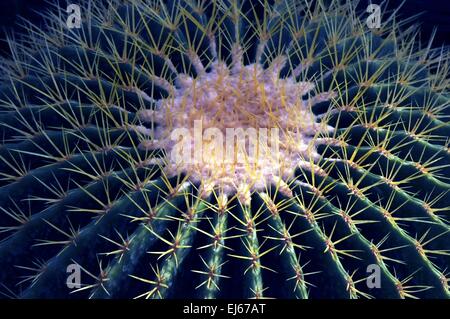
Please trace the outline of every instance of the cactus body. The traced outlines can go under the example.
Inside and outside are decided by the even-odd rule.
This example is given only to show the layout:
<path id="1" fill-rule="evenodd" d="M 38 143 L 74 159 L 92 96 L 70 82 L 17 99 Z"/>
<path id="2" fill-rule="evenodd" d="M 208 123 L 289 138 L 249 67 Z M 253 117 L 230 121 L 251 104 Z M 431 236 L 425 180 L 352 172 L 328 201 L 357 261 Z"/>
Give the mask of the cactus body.
<path id="1" fill-rule="evenodd" d="M 55 9 L 47 14 L 47 31 L 28 24 L 29 33 L 9 42 L 16 53 L 2 64 L 0 102 L 0 291 L 6 297 L 37 298 L 448 298 L 450 177 L 448 53 L 418 46 L 414 28 L 405 28 L 386 12 L 380 29 L 369 29 L 350 2 L 328 1 L 309 5 L 297 0 L 266 1 L 234 0 L 196 1 L 110 1 L 106 4 L 85 0 L 82 7 L 83 21 L 80 29 L 67 29 L 64 16 Z M 169 153 L 174 149 L 169 136 L 174 129 L 187 128 L 191 133 L 194 121 L 202 119 L 223 133 L 227 127 L 278 127 L 282 132 L 279 160 L 270 152 L 251 165 L 218 163 L 215 148 L 208 148 L 209 163 L 170 162 Z M 70 264 L 80 268 L 81 284 L 71 289 L 67 284 Z"/>

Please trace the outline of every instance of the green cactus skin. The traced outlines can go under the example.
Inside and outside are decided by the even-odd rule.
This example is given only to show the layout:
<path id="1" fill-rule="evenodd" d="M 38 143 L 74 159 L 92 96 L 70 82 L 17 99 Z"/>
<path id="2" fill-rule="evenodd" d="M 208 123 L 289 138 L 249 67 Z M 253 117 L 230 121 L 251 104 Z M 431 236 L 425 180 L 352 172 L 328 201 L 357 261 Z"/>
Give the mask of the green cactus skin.
<path id="1" fill-rule="evenodd" d="M 418 44 L 416 28 L 404 28 L 388 11 L 383 14 L 381 29 L 370 30 L 365 23 L 366 13 L 355 13 L 353 2 L 319 1 L 314 7 L 296 0 L 264 1 L 226 0 L 204 1 L 125 1 L 111 0 L 106 3 L 82 1 L 83 24 L 80 29 L 67 29 L 65 12 L 57 8 L 45 14 L 48 30 L 25 24 L 30 33 L 9 40 L 13 55 L 2 63 L 0 94 L 0 290 L 5 298 L 425 298 L 449 298 L 448 284 L 450 259 L 450 194 L 449 53 Z M 316 134 L 312 141 L 318 154 L 308 165 L 298 165 L 292 177 L 279 183 L 267 183 L 265 190 L 251 189 L 249 199 L 206 188 L 204 181 L 191 180 L 188 172 L 169 175 L 161 162 L 165 150 L 141 147 L 159 123 L 142 119 L 142 110 L 157 110 L 157 100 L 170 99 L 170 90 L 184 73 L 196 77 L 220 59 L 231 65 L 235 47 L 241 47 L 243 65 L 255 63 L 268 69 L 278 56 L 286 57 L 278 76 L 313 82 L 315 87 L 308 98 L 315 101 L 311 107 L 318 120 L 334 128 L 331 132 Z M 82 284 L 79 289 L 69 289 L 66 283 L 70 263 L 80 265 Z M 368 288 L 368 266 L 379 265 L 381 288 Z M 319 98 L 329 92 L 329 99 Z"/>

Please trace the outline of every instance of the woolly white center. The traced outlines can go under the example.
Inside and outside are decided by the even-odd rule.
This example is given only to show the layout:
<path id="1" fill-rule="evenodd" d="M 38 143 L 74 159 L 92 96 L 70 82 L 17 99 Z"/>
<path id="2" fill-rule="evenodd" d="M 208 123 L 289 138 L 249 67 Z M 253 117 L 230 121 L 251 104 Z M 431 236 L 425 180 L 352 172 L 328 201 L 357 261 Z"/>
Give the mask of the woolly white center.
<path id="1" fill-rule="evenodd" d="M 202 183 L 204 187 L 211 188 L 217 187 L 227 194 L 236 192 L 243 193 L 253 190 L 260 190 L 275 182 L 289 179 L 298 165 L 316 155 L 313 139 L 316 134 L 328 127 L 316 122 L 316 116 L 311 112 L 312 99 L 302 100 L 315 86 L 310 82 L 298 82 L 295 77 L 279 78 L 280 66 L 275 63 L 267 69 L 258 64 L 229 68 L 223 62 L 214 64 L 208 72 L 206 71 L 194 78 L 185 74 L 178 76 L 175 87 L 168 98 L 159 101 L 157 111 L 147 113 L 157 124 L 155 138 L 147 147 L 164 148 L 168 155 L 166 171 L 170 176 L 186 173 L 192 181 Z"/>

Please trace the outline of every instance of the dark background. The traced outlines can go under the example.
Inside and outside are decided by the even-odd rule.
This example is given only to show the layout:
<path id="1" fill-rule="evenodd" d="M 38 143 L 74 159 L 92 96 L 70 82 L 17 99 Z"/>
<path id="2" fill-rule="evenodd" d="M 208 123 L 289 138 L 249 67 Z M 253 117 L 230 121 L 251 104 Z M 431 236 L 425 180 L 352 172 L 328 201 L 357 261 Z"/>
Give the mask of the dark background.
<path id="1" fill-rule="evenodd" d="M 386 6 L 393 9 L 398 8 L 400 4 L 404 3 L 399 12 L 401 17 L 405 18 L 420 13 L 422 14 L 413 22 L 421 24 L 421 29 L 422 39 L 427 40 L 432 33 L 434 28 L 437 27 L 437 33 L 434 42 L 435 47 L 444 44 L 450 45 L 450 0 L 390 0 Z M 41 20 L 39 14 L 35 11 L 42 11 L 50 6 L 49 2 L 54 3 L 61 3 L 63 8 L 65 8 L 67 0 L 0 0 L 0 30 L 0 41 L 0 54 L 8 53 L 8 49 L 4 42 L 4 30 L 10 30 L 19 29 L 18 24 L 18 16 L 20 15 L 39 24 Z M 365 9 L 370 0 L 363 0 L 359 2 L 359 7 L 363 10 Z M 370 2 L 380 4 L 383 0 L 372 0 Z M 71 0 L 67 2 L 76 4 L 78 0 Z"/>

